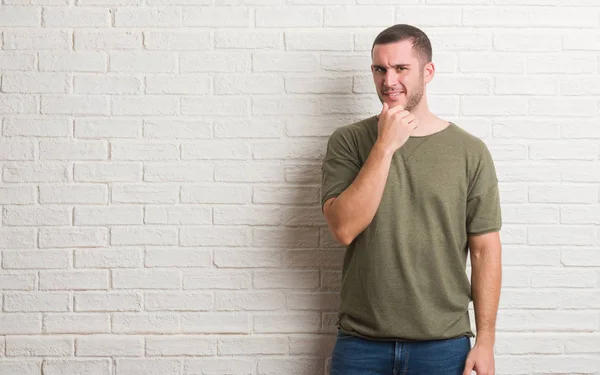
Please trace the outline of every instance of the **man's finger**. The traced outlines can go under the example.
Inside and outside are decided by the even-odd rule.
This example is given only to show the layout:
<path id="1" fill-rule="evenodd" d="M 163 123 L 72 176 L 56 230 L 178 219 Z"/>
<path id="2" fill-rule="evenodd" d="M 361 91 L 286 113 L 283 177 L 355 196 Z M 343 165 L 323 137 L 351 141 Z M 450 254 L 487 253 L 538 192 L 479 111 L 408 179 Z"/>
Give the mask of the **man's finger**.
<path id="1" fill-rule="evenodd" d="M 384 115 L 388 110 L 389 108 L 388 104 L 385 101 L 383 104 L 382 112 L 381 110 L 380 116 Z"/>
<path id="2" fill-rule="evenodd" d="M 474 363 L 468 360 L 467 362 L 466 360 L 465 368 L 463 374 L 464 375 L 471 375 L 474 365 Z"/>

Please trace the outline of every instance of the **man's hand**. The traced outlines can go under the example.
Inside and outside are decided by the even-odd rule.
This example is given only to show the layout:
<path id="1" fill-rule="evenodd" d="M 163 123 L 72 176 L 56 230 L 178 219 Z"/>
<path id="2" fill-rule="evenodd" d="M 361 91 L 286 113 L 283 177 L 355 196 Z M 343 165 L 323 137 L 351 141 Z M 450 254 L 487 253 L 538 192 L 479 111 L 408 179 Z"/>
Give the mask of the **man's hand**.
<path id="1" fill-rule="evenodd" d="M 409 138 L 413 130 L 418 126 L 414 115 L 407 111 L 401 106 L 397 106 L 390 109 L 387 103 L 384 102 L 381 114 L 379 115 L 378 126 L 378 137 L 377 142 L 382 145 L 384 149 L 388 149 L 393 153 L 403 145 Z"/>
<path id="2" fill-rule="evenodd" d="M 466 363 L 463 375 L 471 375 L 472 371 L 475 371 L 477 375 L 495 375 L 495 364 L 494 357 L 493 346 L 484 346 L 475 344 L 467 356 Z"/>

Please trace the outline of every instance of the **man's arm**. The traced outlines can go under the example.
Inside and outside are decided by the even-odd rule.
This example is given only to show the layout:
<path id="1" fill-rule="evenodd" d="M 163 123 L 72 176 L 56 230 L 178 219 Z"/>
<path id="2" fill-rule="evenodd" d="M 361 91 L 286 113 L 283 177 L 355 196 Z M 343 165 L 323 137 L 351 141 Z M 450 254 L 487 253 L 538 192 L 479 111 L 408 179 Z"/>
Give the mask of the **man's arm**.
<path id="1" fill-rule="evenodd" d="M 329 227 L 334 237 L 345 246 L 349 245 L 371 222 L 380 204 L 387 179 L 393 155 L 407 140 L 412 132 L 417 126 L 414 115 L 405 110 L 400 106 L 389 108 L 385 102 L 378 121 L 378 138 L 370 152 L 369 156 L 354 180 L 348 187 L 335 198 L 331 198 L 324 202 L 323 211 Z"/>
<path id="2" fill-rule="evenodd" d="M 476 371 L 478 375 L 493 375 L 495 370 L 494 357 L 495 329 L 501 286 L 502 269 L 501 264 L 501 247 L 499 233 L 493 232 L 488 234 L 469 236 L 468 240 L 470 251 L 472 274 L 471 278 L 472 292 L 477 330 L 476 342 L 467 359 L 464 374 L 470 375 L 472 370 Z"/>

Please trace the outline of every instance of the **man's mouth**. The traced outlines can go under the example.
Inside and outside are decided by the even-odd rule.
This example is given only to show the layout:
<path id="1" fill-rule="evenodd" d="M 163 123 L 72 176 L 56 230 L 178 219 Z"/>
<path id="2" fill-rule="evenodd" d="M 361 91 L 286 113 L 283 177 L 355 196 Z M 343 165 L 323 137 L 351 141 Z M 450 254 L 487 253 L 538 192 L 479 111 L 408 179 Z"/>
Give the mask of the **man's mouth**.
<path id="1" fill-rule="evenodd" d="M 393 99 L 396 98 L 398 98 L 400 95 L 406 93 L 403 91 L 385 91 L 384 94 L 385 95 Z"/>

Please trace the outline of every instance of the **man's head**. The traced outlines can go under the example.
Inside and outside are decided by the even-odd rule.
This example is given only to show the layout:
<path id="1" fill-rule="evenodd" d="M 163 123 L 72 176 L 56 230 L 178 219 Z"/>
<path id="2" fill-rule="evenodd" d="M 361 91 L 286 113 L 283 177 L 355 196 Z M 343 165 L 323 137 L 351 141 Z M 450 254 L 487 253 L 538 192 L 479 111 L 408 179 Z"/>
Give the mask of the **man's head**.
<path id="1" fill-rule="evenodd" d="M 413 26 L 402 24 L 398 24 L 384 30 L 375 38 L 371 52 L 372 58 L 372 64 L 371 68 L 378 95 L 382 103 L 387 102 L 390 108 L 397 105 L 402 105 L 406 110 L 411 111 L 421 102 L 425 91 L 425 85 L 433 78 L 434 68 L 432 61 L 432 48 L 428 37 L 423 31 Z"/>

